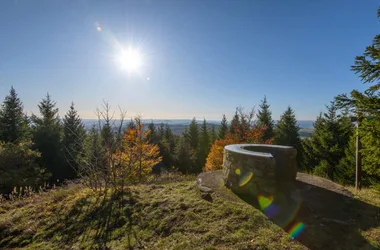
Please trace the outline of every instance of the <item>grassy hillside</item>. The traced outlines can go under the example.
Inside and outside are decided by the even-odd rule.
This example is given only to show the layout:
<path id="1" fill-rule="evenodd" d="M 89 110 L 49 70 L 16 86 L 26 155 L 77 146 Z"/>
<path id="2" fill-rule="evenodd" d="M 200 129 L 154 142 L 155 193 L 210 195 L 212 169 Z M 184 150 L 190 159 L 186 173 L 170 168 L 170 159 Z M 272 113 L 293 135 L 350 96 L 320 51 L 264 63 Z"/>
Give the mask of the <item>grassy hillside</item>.
<path id="1" fill-rule="evenodd" d="M 194 186 L 194 177 L 171 183 L 159 183 L 148 185 L 142 185 L 131 187 L 130 192 L 117 196 L 104 198 L 98 196 L 88 189 L 76 184 L 40 195 L 13 202 L 5 202 L 0 205 L 0 248 L 10 248 L 23 247 L 29 249 L 83 249 L 103 248 L 118 249 L 136 248 L 141 249 L 281 249 L 304 249 L 298 242 L 290 239 L 286 233 L 270 221 L 258 210 L 245 203 L 236 203 L 216 198 L 212 203 L 200 198 L 199 192 Z"/>
<path id="2" fill-rule="evenodd" d="M 212 202 L 203 200 L 194 184 L 195 176 L 188 176 L 179 178 L 160 179 L 151 184 L 134 186 L 127 193 L 111 196 L 103 197 L 78 184 L 71 184 L 63 188 L 58 188 L 42 194 L 18 200 L 2 202 L 0 206 L 0 249 L 22 248 L 31 249 L 186 249 L 307 249 L 296 240 L 291 240 L 288 234 L 269 220 L 257 209 L 241 201 L 231 201 L 215 197 Z M 356 194 L 356 198 L 380 207 L 380 199 L 378 194 L 370 190 L 365 190 Z M 380 246 L 376 243 L 380 238 L 380 226 L 362 232 L 367 240 L 371 242 L 373 246 Z M 342 249 L 348 246 L 342 241 Z M 319 232 L 311 227 L 310 232 Z M 365 217 L 365 210 L 360 212 Z M 321 235 L 316 233 L 316 237 Z"/>

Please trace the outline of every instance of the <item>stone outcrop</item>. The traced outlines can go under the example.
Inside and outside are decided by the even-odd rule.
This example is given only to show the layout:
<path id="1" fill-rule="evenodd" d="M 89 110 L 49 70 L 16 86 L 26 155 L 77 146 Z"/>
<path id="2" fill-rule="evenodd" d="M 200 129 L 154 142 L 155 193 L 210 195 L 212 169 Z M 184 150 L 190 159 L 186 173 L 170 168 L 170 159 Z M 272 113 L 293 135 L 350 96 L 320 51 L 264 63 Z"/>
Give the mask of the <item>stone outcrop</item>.
<path id="1" fill-rule="evenodd" d="M 223 169 L 224 184 L 237 194 L 256 195 L 274 195 L 279 184 L 279 183 L 293 181 L 295 180 L 297 173 L 297 166 L 296 159 L 297 151 L 293 147 L 274 145 L 252 144 L 236 144 L 226 146 L 224 150 Z"/>

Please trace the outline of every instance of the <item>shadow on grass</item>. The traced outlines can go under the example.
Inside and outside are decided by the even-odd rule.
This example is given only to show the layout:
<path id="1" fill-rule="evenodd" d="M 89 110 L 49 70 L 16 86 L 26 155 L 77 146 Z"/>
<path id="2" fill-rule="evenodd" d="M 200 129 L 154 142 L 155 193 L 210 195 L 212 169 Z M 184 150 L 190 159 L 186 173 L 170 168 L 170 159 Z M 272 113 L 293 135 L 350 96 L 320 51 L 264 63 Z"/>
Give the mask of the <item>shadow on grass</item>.
<path id="1" fill-rule="evenodd" d="M 255 198 L 239 195 L 239 197 L 260 210 L 275 223 L 289 233 L 294 238 L 307 247 L 311 249 L 378 249 L 379 245 L 375 244 L 379 239 L 379 235 L 368 235 L 373 239 L 369 241 L 360 233 L 380 226 L 380 208 L 342 194 L 323 188 L 300 181 L 297 181 L 293 184 L 287 184 L 280 187 L 281 192 L 278 192 L 273 200 L 269 197 L 259 196 Z"/>
<path id="2" fill-rule="evenodd" d="M 55 221 L 52 225 L 45 229 L 47 233 L 42 237 L 45 239 L 56 239 L 60 244 L 64 243 L 66 247 L 70 248 L 77 247 L 84 248 L 109 249 L 108 242 L 127 237 L 125 247 L 131 249 L 140 243 L 134 228 L 138 223 L 138 217 L 135 216 L 138 209 L 136 200 L 132 193 L 126 191 L 111 194 L 106 196 L 96 195 L 92 194 L 78 200 L 74 204 L 68 212 L 62 212 L 62 216 Z"/>

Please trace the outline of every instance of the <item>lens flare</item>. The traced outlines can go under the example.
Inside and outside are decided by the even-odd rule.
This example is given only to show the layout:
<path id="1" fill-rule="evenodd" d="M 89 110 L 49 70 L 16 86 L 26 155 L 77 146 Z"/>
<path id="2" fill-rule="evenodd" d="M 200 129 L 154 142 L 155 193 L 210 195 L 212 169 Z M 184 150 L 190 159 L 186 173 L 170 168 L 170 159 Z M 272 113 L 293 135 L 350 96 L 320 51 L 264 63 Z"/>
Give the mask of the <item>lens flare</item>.
<path id="1" fill-rule="evenodd" d="M 273 197 L 272 196 L 268 197 L 267 197 L 260 195 L 259 194 L 258 199 L 259 205 L 261 210 L 264 210 L 271 205 L 273 201 Z"/>
<path id="2" fill-rule="evenodd" d="M 239 183 L 239 187 L 243 187 L 249 183 L 253 176 L 253 173 L 251 172 L 241 177 Z"/>
<path id="3" fill-rule="evenodd" d="M 260 208 L 269 219 L 271 219 L 278 214 L 279 210 L 279 206 L 278 208 L 273 202 L 273 196 L 266 197 L 262 195 L 259 195 L 258 197 L 258 201 Z"/>
<path id="4" fill-rule="evenodd" d="M 296 239 L 302 232 L 305 228 L 305 227 L 304 223 L 300 222 L 298 222 L 292 226 L 289 231 L 290 236 L 292 239 Z"/>
<path id="5" fill-rule="evenodd" d="M 235 169 L 235 171 L 236 175 L 240 175 L 241 174 L 241 170 L 239 168 Z"/>
<path id="6" fill-rule="evenodd" d="M 299 211 L 301 207 L 301 203 L 299 201 L 293 208 L 291 213 L 289 215 L 286 220 L 284 220 L 282 224 L 280 225 L 284 228 L 290 224 L 288 223 L 290 223 L 295 219 L 298 214 Z"/>

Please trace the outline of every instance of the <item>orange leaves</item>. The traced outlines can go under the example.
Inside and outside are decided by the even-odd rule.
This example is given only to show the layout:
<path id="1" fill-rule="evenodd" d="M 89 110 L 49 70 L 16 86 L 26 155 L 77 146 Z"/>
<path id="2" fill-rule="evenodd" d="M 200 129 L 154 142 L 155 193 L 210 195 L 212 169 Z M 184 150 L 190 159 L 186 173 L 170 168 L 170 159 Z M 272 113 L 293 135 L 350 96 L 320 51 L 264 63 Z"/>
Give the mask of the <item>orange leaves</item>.
<path id="1" fill-rule="evenodd" d="M 133 182 L 136 181 L 140 181 L 151 173 L 152 167 L 160 162 L 161 158 L 159 155 L 159 149 L 157 145 L 150 144 L 147 138 L 150 132 L 151 131 L 144 131 L 141 121 L 135 118 L 136 126 L 127 128 L 123 137 L 120 147 L 112 156 L 112 165 L 114 174 L 119 178 L 123 178 Z"/>
<path id="2" fill-rule="evenodd" d="M 261 127 L 255 126 L 250 132 L 247 139 L 246 137 L 246 140 L 247 142 L 257 144 L 272 144 L 273 142 L 273 138 L 267 139 L 269 140 L 264 140 L 262 139 L 267 129 L 266 125 Z"/>
<path id="3" fill-rule="evenodd" d="M 246 143 L 265 144 L 273 144 L 273 138 L 267 140 L 263 140 L 262 138 L 267 128 L 263 127 L 254 126 L 247 134 L 246 138 L 240 139 L 238 135 L 234 134 L 228 133 L 224 139 L 220 139 L 216 140 L 212 146 L 209 154 L 207 158 L 205 167 L 205 171 L 217 170 L 222 168 L 223 162 L 224 146 L 232 144 Z"/>
<path id="4" fill-rule="evenodd" d="M 239 138 L 238 140 L 237 136 L 231 134 L 227 134 L 225 138 L 216 140 L 212 146 L 209 154 L 207 158 L 205 167 L 205 171 L 217 170 L 218 169 L 222 169 L 224 148 L 226 145 L 239 143 Z"/>

